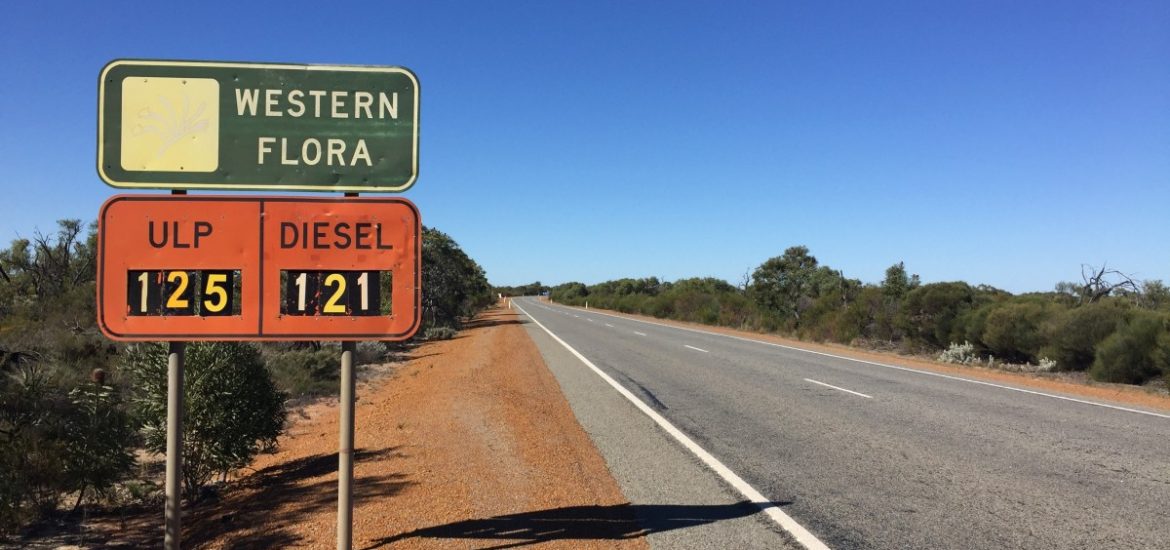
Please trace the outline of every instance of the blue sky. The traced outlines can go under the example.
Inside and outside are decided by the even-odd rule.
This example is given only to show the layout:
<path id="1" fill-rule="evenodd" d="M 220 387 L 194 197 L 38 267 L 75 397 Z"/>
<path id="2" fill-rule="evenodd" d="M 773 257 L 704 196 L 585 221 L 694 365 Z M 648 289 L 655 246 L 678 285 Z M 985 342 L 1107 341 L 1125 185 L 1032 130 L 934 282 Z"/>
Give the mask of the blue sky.
<path id="1" fill-rule="evenodd" d="M 451 233 L 497 284 L 591 282 L 625 276 L 718 276 L 737 283 L 744 273 L 793 244 L 806 244 L 822 262 L 864 281 L 877 282 L 890 264 L 902 261 L 925 281 L 964 280 L 1016 291 L 1049 290 L 1056 281 L 1079 279 L 1081 263 L 1107 264 L 1142 279 L 1170 279 L 1170 3 L 1165 2 L 576 2 L 181 3 L 21 2 L 7 4 L 0 22 L 0 60 L 7 76 L 0 88 L 0 241 L 52 228 L 57 218 L 93 219 L 103 199 L 118 192 L 95 175 L 97 74 L 114 58 L 138 58 L 402 65 L 418 74 L 422 88 L 420 180 L 403 195 L 419 204 L 424 223 Z"/>

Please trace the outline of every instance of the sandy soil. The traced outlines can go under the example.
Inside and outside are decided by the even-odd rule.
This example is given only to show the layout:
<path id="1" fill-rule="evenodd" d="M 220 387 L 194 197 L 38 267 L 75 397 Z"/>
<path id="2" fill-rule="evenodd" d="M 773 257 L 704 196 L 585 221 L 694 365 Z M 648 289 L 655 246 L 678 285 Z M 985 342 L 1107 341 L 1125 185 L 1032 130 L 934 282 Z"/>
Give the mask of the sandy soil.
<path id="1" fill-rule="evenodd" d="M 767 334 L 664 319 L 591 308 L 590 311 L 602 311 L 612 315 L 772 342 L 788 346 L 864 360 L 960 376 L 992 382 L 1009 384 L 1093 399 L 1108 400 L 1116 403 L 1134 405 L 1162 411 L 1170 411 L 1170 396 L 1164 391 L 1138 386 L 1094 382 L 1086 377 L 1065 373 L 1034 373 L 1014 372 L 978 366 L 961 366 L 943 363 L 923 358 L 861 349 L 844 345 L 813 343 Z"/>
<path id="2" fill-rule="evenodd" d="M 646 548 L 646 544 L 627 502 L 587 434 L 581 428 L 514 311 L 493 309 L 452 340 L 425 344 L 391 378 L 358 387 L 353 548 L 498 548 L 537 543 L 546 548 Z M 338 412 L 334 401 L 306 407 L 280 442 L 278 453 L 258 457 L 252 474 L 244 476 L 216 502 L 199 504 L 185 521 L 184 548 L 335 548 Z M 130 517 L 126 526 L 111 521 L 97 527 L 107 532 L 109 545 L 158 546 L 162 511 Z"/>

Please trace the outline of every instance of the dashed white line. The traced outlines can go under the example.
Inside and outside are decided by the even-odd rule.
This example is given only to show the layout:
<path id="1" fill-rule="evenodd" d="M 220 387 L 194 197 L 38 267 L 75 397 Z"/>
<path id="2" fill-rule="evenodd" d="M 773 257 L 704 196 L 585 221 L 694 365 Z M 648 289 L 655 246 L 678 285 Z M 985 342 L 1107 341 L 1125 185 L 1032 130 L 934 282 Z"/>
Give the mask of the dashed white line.
<path id="1" fill-rule="evenodd" d="M 804 380 L 811 383 L 827 387 L 855 395 L 865 398 L 872 399 L 872 396 L 850 390 L 811 379 L 805 378 Z"/>
<path id="2" fill-rule="evenodd" d="M 684 345 L 684 347 L 697 351 L 705 353 L 709 353 L 709 351 L 696 347 L 689 345 Z"/>
<path id="3" fill-rule="evenodd" d="M 651 408 L 554 333 L 529 314 L 522 307 L 517 306 L 532 321 L 622 395 L 638 409 L 649 417 L 660 427 L 691 452 L 725 481 L 756 506 L 793 537 L 797 542 L 810 550 L 829 550 L 826 545 L 777 506 L 720 461 L 696 443 L 657 412 Z"/>
<path id="4" fill-rule="evenodd" d="M 594 319 L 590 318 L 588 318 L 586 319 L 590 322 L 595 322 Z"/>
<path id="5" fill-rule="evenodd" d="M 635 331 L 634 330 L 634 334 L 641 336 L 647 336 L 646 334 L 641 332 Z"/>
<path id="6" fill-rule="evenodd" d="M 614 325 L 607 323 L 605 323 L 605 326 L 612 328 L 614 327 Z"/>

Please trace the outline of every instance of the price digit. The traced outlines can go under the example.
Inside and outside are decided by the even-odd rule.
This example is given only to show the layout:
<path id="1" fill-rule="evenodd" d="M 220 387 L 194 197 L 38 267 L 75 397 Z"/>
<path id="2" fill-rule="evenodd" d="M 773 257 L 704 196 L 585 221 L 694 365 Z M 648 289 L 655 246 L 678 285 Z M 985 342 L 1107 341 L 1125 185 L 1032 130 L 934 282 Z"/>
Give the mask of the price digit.
<path id="1" fill-rule="evenodd" d="M 193 288 L 191 284 L 191 272 L 177 270 L 165 272 L 165 293 L 168 297 L 165 303 L 163 314 L 170 315 L 194 315 L 194 309 L 192 305 Z"/>
<path id="2" fill-rule="evenodd" d="M 339 303 L 345 295 L 346 287 L 346 279 L 344 275 L 337 273 L 331 273 L 326 276 L 323 284 L 326 287 L 336 286 L 336 289 L 331 297 L 328 299 L 323 308 L 322 313 L 329 314 L 342 314 L 346 313 L 346 309 L 343 303 Z"/>
<path id="3" fill-rule="evenodd" d="M 202 272 L 203 290 L 201 300 L 201 315 L 232 315 L 232 297 L 234 272 L 211 272 Z"/>

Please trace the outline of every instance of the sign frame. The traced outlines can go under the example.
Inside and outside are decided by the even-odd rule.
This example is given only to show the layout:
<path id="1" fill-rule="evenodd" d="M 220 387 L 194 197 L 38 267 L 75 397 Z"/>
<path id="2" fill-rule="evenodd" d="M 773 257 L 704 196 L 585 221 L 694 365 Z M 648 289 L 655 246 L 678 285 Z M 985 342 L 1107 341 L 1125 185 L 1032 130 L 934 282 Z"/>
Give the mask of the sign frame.
<path id="1" fill-rule="evenodd" d="M 105 337 L 118 341 L 288 341 L 310 340 L 341 341 L 361 340 L 402 341 L 412 338 L 421 325 L 422 225 L 418 209 L 410 200 L 396 197 L 326 197 L 122 194 L 113 196 L 103 204 L 99 214 L 96 293 L 98 326 Z M 239 269 L 244 274 L 240 283 L 240 314 L 214 317 L 196 316 L 126 316 L 110 318 L 128 295 L 118 262 L 125 262 L 126 252 L 112 250 L 110 214 L 119 204 L 135 202 L 150 204 L 157 208 L 160 202 L 189 207 L 196 203 L 219 204 L 216 210 L 224 220 L 246 217 L 239 224 L 254 224 L 248 234 L 236 233 L 230 243 L 218 246 L 236 251 L 244 263 L 228 265 L 219 259 L 174 260 L 178 265 L 126 265 L 125 269 L 182 271 Z M 355 249 L 318 251 L 288 250 L 282 254 L 293 258 L 302 257 L 301 262 L 283 266 L 279 252 L 265 247 L 284 238 L 280 233 L 280 207 L 296 212 L 296 204 L 322 204 L 324 212 L 306 212 L 308 216 L 360 215 L 363 205 L 393 205 L 407 215 L 410 235 L 401 236 L 406 249 L 396 253 L 401 265 L 398 269 L 389 269 L 401 291 L 391 290 L 391 297 L 410 301 L 409 327 L 393 333 L 357 329 L 387 323 L 386 316 L 315 315 L 313 316 L 281 314 L 280 272 L 294 269 L 353 270 L 355 266 L 336 260 L 339 255 L 356 254 Z M 124 329 L 128 324 L 165 323 L 169 320 L 182 326 L 207 325 L 196 330 L 129 332 Z M 359 257 L 356 261 L 368 271 L 380 271 L 391 259 L 363 262 Z M 303 258 L 322 256 L 324 265 L 311 265 Z M 353 324 L 353 332 L 335 330 L 341 324 Z M 133 223 L 144 224 L 141 220 L 119 222 L 123 231 Z M 400 315 L 400 308 L 393 308 L 389 325 Z M 319 333 L 304 329 L 313 325 L 321 326 Z M 156 243 L 143 241 L 142 246 L 160 248 Z M 208 255 L 190 248 L 192 256 Z M 254 205 L 256 216 L 244 212 Z M 134 211 L 121 211 L 124 217 Z"/>
<path id="2" fill-rule="evenodd" d="M 303 191 L 363 193 L 402 192 L 412 187 L 417 182 L 419 169 L 420 89 L 418 78 L 410 69 L 397 66 L 347 65 L 164 60 L 127 59 L 116 59 L 104 66 L 99 75 L 97 146 L 97 173 L 106 184 L 119 189 L 178 189 L 244 191 Z M 400 183 L 384 184 L 369 181 L 370 177 L 363 177 L 361 182 L 333 185 L 308 181 L 293 183 L 280 183 L 281 176 L 240 181 L 227 181 L 234 175 L 225 171 L 223 175 L 217 174 L 213 181 L 184 181 L 180 175 L 176 181 L 143 181 L 121 178 L 106 169 L 110 155 L 106 150 L 107 139 L 123 129 L 121 124 L 116 128 L 107 128 L 107 124 L 113 124 L 106 117 L 109 76 L 112 70 L 136 68 L 152 71 L 180 72 L 186 68 L 205 72 L 216 69 L 246 71 L 291 71 L 295 74 L 314 75 L 319 73 L 336 72 L 348 75 L 364 73 L 398 74 L 409 80 L 413 93 L 409 112 L 413 119 L 413 127 L 410 133 L 410 176 Z M 347 177 L 336 170 L 320 169 L 313 172 L 322 179 L 338 179 Z M 184 172 L 161 170 L 146 170 L 147 173 L 183 174 Z M 280 146 L 274 143 L 273 155 L 281 155 Z M 329 128 L 341 127 L 344 123 L 336 123 Z M 260 96 L 261 110 L 265 99 Z M 371 155 L 377 156 L 378 151 L 370 151 Z M 325 155 L 325 150 L 317 149 L 320 154 Z M 347 176 L 356 180 L 358 174 Z M 216 147 L 228 147 L 218 143 Z M 273 184 L 263 182 L 277 180 Z M 119 83 L 119 94 L 123 84 Z M 193 171 L 187 174 L 201 174 Z M 273 161 L 281 161 L 274 156 Z"/>

